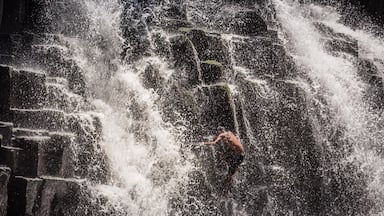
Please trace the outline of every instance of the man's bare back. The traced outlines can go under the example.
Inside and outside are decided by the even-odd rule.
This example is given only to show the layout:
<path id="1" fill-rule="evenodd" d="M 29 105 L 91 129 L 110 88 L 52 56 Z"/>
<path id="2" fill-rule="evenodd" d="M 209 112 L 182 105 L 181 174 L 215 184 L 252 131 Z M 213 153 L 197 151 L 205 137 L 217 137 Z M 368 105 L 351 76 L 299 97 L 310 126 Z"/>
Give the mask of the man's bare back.
<path id="1" fill-rule="evenodd" d="M 218 143 L 219 141 L 223 141 L 229 148 L 232 151 L 228 152 L 227 151 L 229 158 L 227 162 L 228 162 L 229 168 L 227 177 L 226 182 L 226 191 L 228 191 L 230 185 L 232 180 L 232 177 L 236 172 L 243 161 L 244 157 L 244 148 L 240 141 L 233 133 L 229 131 L 224 131 L 226 130 L 222 127 L 218 127 L 218 132 L 214 140 L 215 141 L 203 142 L 203 144 L 205 144 L 212 145 Z"/>
<path id="2" fill-rule="evenodd" d="M 228 147 L 236 153 L 240 153 L 240 154 L 244 153 L 244 149 L 242 145 L 239 140 L 232 132 L 228 131 L 229 132 L 224 132 L 218 135 L 218 139 L 222 140 Z"/>

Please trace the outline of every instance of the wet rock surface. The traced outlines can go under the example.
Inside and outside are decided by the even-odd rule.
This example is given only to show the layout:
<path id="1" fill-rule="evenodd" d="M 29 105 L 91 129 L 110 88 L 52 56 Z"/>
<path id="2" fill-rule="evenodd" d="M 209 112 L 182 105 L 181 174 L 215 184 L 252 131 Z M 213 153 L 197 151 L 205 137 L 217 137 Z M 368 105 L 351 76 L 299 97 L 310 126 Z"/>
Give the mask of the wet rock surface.
<path id="1" fill-rule="evenodd" d="M 94 170 L 97 162 L 107 164 L 100 151 L 100 158 L 94 159 L 96 154 L 93 147 L 98 145 L 97 141 L 100 136 L 100 124 L 97 119 L 86 114 L 79 115 L 72 112 L 83 112 L 91 107 L 86 100 L 86 93 L 84 75 L 77 63 L 64 57 L 69 51 L 63 47 L 51 45 L 62 42 L 62 37 L 55 34 L 70 36 L 87 25 L 80 7 L 75 9 L 69 2 L 31 1 L 19 0 L 15 1 L 0 1 L 0 80 L 0 181 L 0 215 L 86 215 L 81 205 L 83 184 L 81 178 L 94 178 L 99 182 L 105 181 L 108 175 L 106 169 L 101 173 L 90 171 L 88 165 Z M 70 13 L 74 15 L 71 23 L 60 19 L 63 12 Z M 75 143 L 84 143 L 79 154 L 75 153 Z M 49 24 L 54 20 L 60 20 L 59 24 L 54 26 Z M 18 69 L 34 67 L 38 69 Z M 76 21 L 77 25 L 72 25 Z"/>
<path id="2" fill-rule="evenodd" d="M 77 207 L 80 201 L 80 188 L 82 183 L 78 181 L 52 178 L 46 178 L 38 179 L 21 177 L 17 176 L 13 180 L 11 184 L 11 189 L 9 193 L 8 215 L 75 215 L 85 213 L 78 207 Z"/>
<path id="3" fill-rule="evenodd" d="M 246 155 L 240 170 L 234 177 L 228 199 L 224 199 L 223 183 L 228 171 L 228 165 L 223 158 L 229 152 L 225 145 L 191 147 L 190 143 L 181 147 L 193 152 L 195 169 L 189 173 L 187 185 L 180 190 L 184 196 L 170 199 L 171 214 L 233 215 L 237 210 L 239 214 L 257 215 L 290 214 L 305 215 L 342 214 L 343 203 L 352 203 L 360 206 L 365 203 L 366 193 L 364 189 L 353 191 L 349 184 L 365 188 L 364 179 L 354 165 L 336 167 L 338 155 L 322 146 L 316 145 L 316 138 L 308 109 L 310 105 L 302 88 L 293 81 L 300 75 L 294 62 L 277 36 L 277 32 L 269 29 L 255 5 L 262 1 L 225 1 L 229 4 L 237 8 L 224 17 L 216 16 L 217 27 L 201 28 L 189 20 L 187 8 L 182 4 L 163 5 L 160 13 L 147 13 L 154 3 L 157 7 L 161 2 L 141 1 L 133 14 L 140 19 L 123 18 L 122 29 L 125 42 L 121 58 L 130 63 L 155 55 L 168 62 L 173 72 L 169 77 L 164 77 L 156 63 L 145 64 L 143 73 L 139 74 L 145 87 L 157 93 L 163 117 L 172 124 L 186 126 L 188 132 L 186 140 L 197 141 L 215 133 L 217 126 L 223 126 L 237 135 L 245 147 Z M 78 63 L 65 57 L 71 52 L 66 47 L 40 43 L 47 40 L 56 43 L 61 39 L 52 35 L 24 36 L 17 34 L 24 28 L 69 36 L 77 35 L 77 29 L 85 29 L 89 24 L 80 7 L 72 11 L 69 2 L 49 2 L 49 7 L 42 1 L 35 1 L 35 8 L 60 8 L 52 13 L 48 21 L 57 20 L 57 26 L 39 25 L 9 19 L 9 14 L 19 13 L 12 10 L 2 19 L 0 31 L 8 34 L 0 34 L 0 63 L 7 63 L 2 57 L 19 59 L 20 45 L 38 44 L 26 49 L 34 56 L 27 61 L 32 65 L 40 65 L 45 74 L 0 65 L 0 126 L 1 143 L 0 154 L 0 164 L 11 168 L 0 169 L 0 214 L 8 210 L 8 215 L 82 215 L 86 209 L 80 204 L 84 199 L 82 179 L 87 179 L 95 183 L 106 183 L 110 177 L 109 162 L 100 146 L 102 127 L 99 117 L 88 113 L 79 113 L 92 107 L 87 101 L 87 87 L 84 73 Z M 346 54 L 358 58 L 358 42 L 318 22 L 315 27 L 323 34 L 326 50 L 336 56 Z M 383 82 L 374 63 L 360 58 L 358 75 L 372 86 L 366 92 L 367 100 L 378 108 L 383 106 Z M 337 132 L 332 133 L 335 144 L 342 143 L 343 150 L 348 151 L 348 143 L 343 143 L 342 135 Z M 23 8 L 25 3 L 21 0 L 14 2 L 14 9 Z M 60 12 L 74 14 L 68 21 L 60 16 Z M 151 177 L 157 185 L 163 183 L 155 175 Z M 16 16 L 22 18 L 29 15 L 24 11 Z M 345 214 L 354 215 L 352 209 Z M 349 180 L 348 175 L 358 176 Z M 361 201 L 356 201 L 355 197 L 361 197 Z M 142 20 L 140 13 L 146 13 Z"/>
<path id="4" fill-rule="evenodd" d="M 7 215 L 8 197 L 8 184 L 11 172 L 11 171 L 8 167 L 0 166 L 0 207 L 0 214 L 3 215 Z"/>

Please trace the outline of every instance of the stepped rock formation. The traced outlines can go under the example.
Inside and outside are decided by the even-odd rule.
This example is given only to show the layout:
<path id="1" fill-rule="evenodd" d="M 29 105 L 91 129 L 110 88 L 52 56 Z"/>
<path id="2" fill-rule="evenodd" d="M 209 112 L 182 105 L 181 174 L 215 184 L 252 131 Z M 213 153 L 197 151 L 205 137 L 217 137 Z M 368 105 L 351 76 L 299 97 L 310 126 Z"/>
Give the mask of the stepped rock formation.
<path id="1" fill-rule="evenodd" d="M 62 1 L 32 0 L 0 1 L 0 215 L 370 215 L 382 213 L 380 192 L 375 193 L 376 167 L 369 167 L 358 151 L 374 155 L 380 165 L 380 139 L 384 137 L 381 129 L 384 91 L 382 71 L 384 63 L 367 51 L 362 37 L 344 25 L 324 19 L 322 6 L 281 0 L 267 1 L 224 1 L 208 3 L 204 1 L 124 1 L 106 0 Z M 215 133 L 217 126 L 223 126 L 237 135 L 245 146 L 246 156 L 240 171 L 235 175 L 230 195 L 223 194 L 223 184 L 228 168 L 223 159 L 227 150 L 224 145 L 200 146 L 195 143 Z M 358 120 L 368 120 L 360 124 L 344 116 L 353 113 Z M 355 92 L 347 87 L 357 83 Z M 349 70 L 338 70 L 344 66 Z"/>

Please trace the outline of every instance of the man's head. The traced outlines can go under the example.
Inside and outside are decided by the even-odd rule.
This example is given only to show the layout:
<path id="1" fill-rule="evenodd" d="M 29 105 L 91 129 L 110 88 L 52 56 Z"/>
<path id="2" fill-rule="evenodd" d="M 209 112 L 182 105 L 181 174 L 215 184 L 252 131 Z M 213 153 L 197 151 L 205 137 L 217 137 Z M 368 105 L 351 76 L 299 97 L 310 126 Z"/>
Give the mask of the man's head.
<path id="1" fill-rule="evenodd" d="M 226 132 L 225 131 L 225 127 L 221 126 L 217 127 L 217 132 L 218 134 Z"/>

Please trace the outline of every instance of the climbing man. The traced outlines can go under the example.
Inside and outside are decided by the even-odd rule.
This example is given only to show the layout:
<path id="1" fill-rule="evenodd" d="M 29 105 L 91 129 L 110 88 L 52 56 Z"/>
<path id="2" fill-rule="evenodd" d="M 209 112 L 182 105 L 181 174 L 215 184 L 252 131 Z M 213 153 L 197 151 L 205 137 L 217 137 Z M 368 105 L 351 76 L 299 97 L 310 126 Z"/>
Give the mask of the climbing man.
<path id="1" fill-rule="evenodd" d="M 232 177 L 236 172 L 239 168 L 240 164 L 243 162 L 244 156 L 244 149 L 238 138 L 230 131 L 225 131 L 227 130 L 223 127 L 221 126 L 217 128 L 217 135 L 215 136 L 214 141 L 203 142 L 203 144 L 210 145 L 217 144 L 219 141 L 223 141 L 226 146 L 227 146 L 229 150 L 227 153 L 227 160 L 226 160 L 229 166 L 229 168 L 227 176 L 225 183 L 225 193 L 227 193 L 231 184 L 232 180 Z"/>

